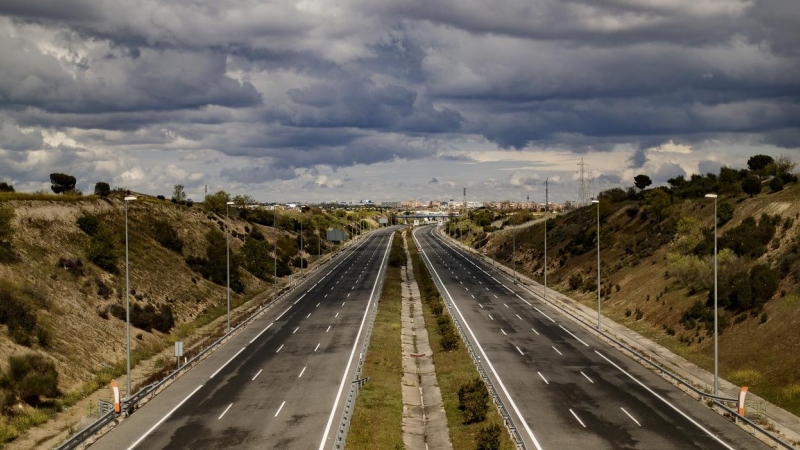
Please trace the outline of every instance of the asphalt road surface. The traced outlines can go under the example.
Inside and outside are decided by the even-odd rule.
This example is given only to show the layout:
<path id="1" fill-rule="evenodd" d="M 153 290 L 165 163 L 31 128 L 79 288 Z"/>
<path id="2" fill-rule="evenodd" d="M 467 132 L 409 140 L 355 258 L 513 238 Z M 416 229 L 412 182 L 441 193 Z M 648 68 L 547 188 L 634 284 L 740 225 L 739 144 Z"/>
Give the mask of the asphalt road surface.
<path id="1" fill-rule="evenodd" d="M 360 244 L 347 250 L 260 317 L 227 343 L 91 446 L 92 449 L 308 449 L 332 447 L 344 402 L 355 368 L 357 354 L 364 337 L 366 311 L 379 294 L 379 280 L 383 273 L 392 229 L 384 229 L 366 236 Z"/>
<path id="2" fill-rule="evenodd" d="M 589 449 L 593 450 L 630 449 L 765 449 L 769 447 L 629 358 L 606 344 L 559 312 L 473 256 L 450 245 L 429 226 L 415 230 L 414 235 L 423 248 L 423 255 L 435 269 L 431 275 L 445 286 L 444 296 L 455 306 L 457 319 L 471 340 L 529 449 Z"/>

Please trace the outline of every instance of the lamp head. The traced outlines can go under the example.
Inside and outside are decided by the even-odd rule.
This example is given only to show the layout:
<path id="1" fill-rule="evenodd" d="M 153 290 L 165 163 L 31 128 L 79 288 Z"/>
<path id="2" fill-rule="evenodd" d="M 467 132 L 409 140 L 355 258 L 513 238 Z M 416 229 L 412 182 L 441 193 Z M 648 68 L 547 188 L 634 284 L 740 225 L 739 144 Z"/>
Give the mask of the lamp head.
<path id="1" fill-rule="evenodd" d="M 137 197 L 133 196 L 126 196 L 125 198 L 124 196 L 124 201 L 133 201 L 137 200 Z"/>
<path id="2" fill-rule="evenodd" d="M 713 198 L 715 199 L 719 196 L 716 194 L 707 194 L 706 193 L 705 198 Z"/>
<path id="3" fill-rule="evenodd" d="M 594 204 L 596 203 L 600 203 L 599 200 L 594 199 L 595 200 L 593 200 L 590 202 Z"/>
<path id="4" fill-rule="evenodd" d="M 234 202 L 230 201 L 225 203 L 228 205 L 234 205 Z"/>

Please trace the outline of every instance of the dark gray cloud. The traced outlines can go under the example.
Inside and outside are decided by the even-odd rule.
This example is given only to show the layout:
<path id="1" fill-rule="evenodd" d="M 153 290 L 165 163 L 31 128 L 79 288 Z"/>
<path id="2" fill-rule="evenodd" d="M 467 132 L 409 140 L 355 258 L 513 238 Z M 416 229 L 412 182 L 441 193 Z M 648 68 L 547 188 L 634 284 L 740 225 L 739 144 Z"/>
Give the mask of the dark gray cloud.
<path id="1" fill-rule="evenodd" d="M 415 1 L 261 2 L 256 0 L 94 1 L 6 0 L 0 3 L 0 151 L 19 166 L 0 168 L 0 176 L 16 176 L 33 160 L 24 153 L 64 147 L 87 149 L 71 156 L 102 154 L 103 167 L 109 170 L 107 150 L 155 160 L 172 151 L 215 151 L 222 163 L 204 171 L 207 176 L 244 184 L 297 180 L 307 189 L 337 187 L 333 179 L 305 179 L 321 166 L 333 169 L 422 159 L 441 166 L 475 161 L 464 149 L 552 149 L 586 156 L 632 148 L 631 159 L 619 161 L 619 173 L 604 174 L 609 185 L 625 170 L 655 170 L 654 179 L 674 176 L 690 166 L 654 158 L 652 150 L 673 141 L 697 148 L 743 142 L 792 150 L 800 148 L 800 16 L 795 0 L 579 0 L 501 0 L 488 9 L 482 0 Z M 508 184 L 536 188 L 538 180 L 521 173 Z M 698 164 L 701 171 L 713 161 L 708 159 Z M 506 180 L 507 173 L 486 176 Z"/>

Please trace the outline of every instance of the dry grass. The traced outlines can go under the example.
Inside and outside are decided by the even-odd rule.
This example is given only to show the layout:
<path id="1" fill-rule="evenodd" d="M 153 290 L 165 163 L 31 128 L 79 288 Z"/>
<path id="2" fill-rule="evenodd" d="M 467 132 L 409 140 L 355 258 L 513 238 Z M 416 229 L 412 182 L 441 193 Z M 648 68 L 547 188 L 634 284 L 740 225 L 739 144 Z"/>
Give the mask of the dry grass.
<path id="1" fill-rule="evenodd" d="M 362 373 L 362 378 L 370 378 L 358 394 L 347 440 L 347 448 L 356 450 L 387 449 L 403 449 L 402 420 L 403 409 L 401 384 L 403 374 L 400 324 L 402 307 L 401 282 L 401 268 L 388 266 L 378 309 Z M 401 239 L 397 233 L 393 239 Z"/>

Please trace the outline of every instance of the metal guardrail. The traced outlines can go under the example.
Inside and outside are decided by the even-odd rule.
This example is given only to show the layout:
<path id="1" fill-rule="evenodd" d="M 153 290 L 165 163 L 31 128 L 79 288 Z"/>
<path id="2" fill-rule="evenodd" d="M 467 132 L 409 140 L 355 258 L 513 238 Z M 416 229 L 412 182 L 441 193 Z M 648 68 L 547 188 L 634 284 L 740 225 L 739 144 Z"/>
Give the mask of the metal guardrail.
<path id="1" fill-rule="evenodd" d="M 525 283 L 520 280 L 515 284 L 522 287 L 536 297 L 573 318 L 589 330 L 602 336 L 633 355 L 643 363 L 651 366 L 658 371 L 702 397 L 712 400 L 718 406 L 732 416 L 750 425 L 753 429 L 781 446 L 790 450 L 796 449 L 779 437 L 763 428 L 758 424 L 740 415 L 734 410 L 729 408 L 725 403 L 738 404 L 738 398 L 715 396 L 697 388 L 693 384 L 667 369 L 660 364 L 647 357 L 623 342 L 596 327 L 558 303 L 549 300 L 545 300 L 541 294 L 535 291 Z M 488 266 L 483 255 L 478 255 L 480 262 Z M 512 279 L 504 270 L 500 269 L 500 273 L 507 278 Z M 470 253 L 474 250 L 469 248 Z"/>
<path id="2" fill-rule="evenodd" d="M 445 305 L 466 348 L 481 377 L 489 390 L 491 397 L 509 432 L 511 438 L 518 449 L 528 449 L 517 427 L 484 367 L 481 361 L 480 355 L 475 350 L 463 329 L 460 323 L 456 318 L 450 299 L 446 295 L 440 295 L 445 299 Z M 444 293 L 444 288 L 435 277 L 431 275 L 432 268 L 427 258 L 421 258 L 440 294 Z M 421 246 L 416 237 L 412 233 L 412 237 L 420 250 Z"/>
<path id="3" fill-rule="evenodd" d="M 250 316 L 228 332 L 224 334 L 210 345 L 161 380 L 141 388 L 127 399 L 122 402 L 121 409 L 129 415 L 138 407 L 142 407 L 138 404 L 150 395 L 155 393 L 190 369 L 249 324 L 262 313 L 270 309 L 280 300 L 306 283 L 310 274 L 315 273 L 327 266 L 347 249 L 342 249 L 336 254 L 331 256 L 325 261 L 306 272 L 306 276 L 299 282 L 292 286 L 286 287 L 279 291 L 279 295 L 253 312 Z M 100 431 L 108 424 L 116 419 L 116 415 L 113 411 L 102 416 L 86 427 L 72 436 L 55 448 L 55 450 L 73 450 Z"/>
<path id="4" fill-rule="evenodd" d="M 381 296 L 386 272 L 386 261 L 391 250 L 385 252 L 381 266 L 384 269 L 378 274 L 379 280 L 376 290 L 377 294 L 371 310 L 364 339 L 356 368 L 344 406 L 341 418 L 334 441 L 333 448 L 337 450 L 345 448 L 346 440 L 358 391 L 370 378 L 361 379 L 361 373 L 369 344 L 378 308 L 378 304 Z M 389 246 L 391 247 L 391 242 L 394 237 L 394 233 L 391 234 Z"/>

